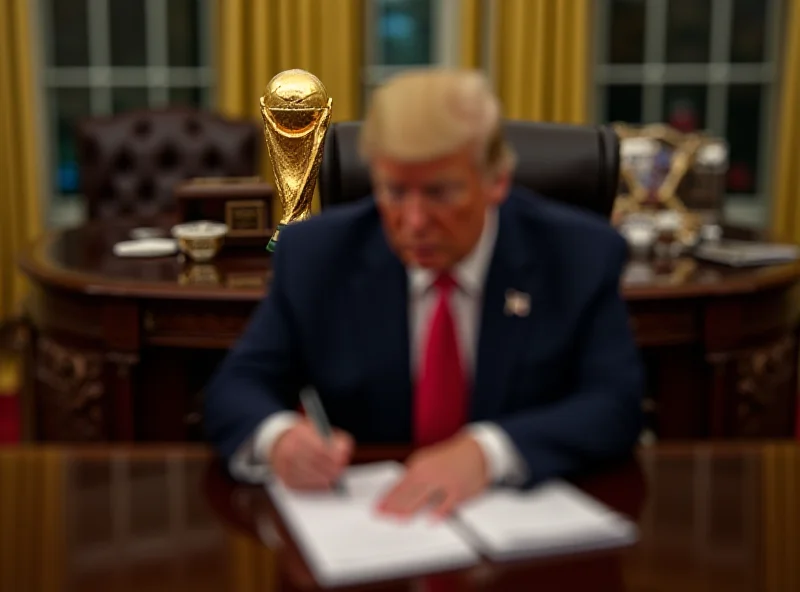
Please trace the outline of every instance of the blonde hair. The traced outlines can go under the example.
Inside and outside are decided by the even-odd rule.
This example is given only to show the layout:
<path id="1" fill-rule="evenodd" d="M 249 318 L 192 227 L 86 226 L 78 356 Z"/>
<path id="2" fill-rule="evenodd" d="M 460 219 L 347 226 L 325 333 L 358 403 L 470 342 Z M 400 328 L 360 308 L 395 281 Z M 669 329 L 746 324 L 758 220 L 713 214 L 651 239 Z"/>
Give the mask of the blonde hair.
<path id="1" fill-rule="evenodd" d="M 410 70 L 396 76 L 374 92 L 361 132 L 360 141 L 360 155 L 366 162 L 379 155 L 410 162 L 430 160 L 451 154 L 472 143 L 476 146 L 478 162 L 490 173 L 511 171 L 515 164 L 515 155 L 502 134 L 499 101 L 492 91 L 486 78 L 478 71 L 426 68 Z"/>

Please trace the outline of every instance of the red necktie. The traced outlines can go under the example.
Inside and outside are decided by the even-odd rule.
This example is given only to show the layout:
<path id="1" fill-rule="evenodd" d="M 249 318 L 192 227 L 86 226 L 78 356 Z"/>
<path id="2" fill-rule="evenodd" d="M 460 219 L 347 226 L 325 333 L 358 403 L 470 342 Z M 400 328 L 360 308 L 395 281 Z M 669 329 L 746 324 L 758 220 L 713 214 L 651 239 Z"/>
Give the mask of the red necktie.
<path id="1" fill-rule="evenodd" d="M 463 366 L 455 323 L 450 304 L 450 295 L 457 286 L 450 274 L 441 274 L 434 283 L 437 294 L 437 301 L 429 321 L 415 393 L 415 443 L 419 446 L 430 445 L 451 437 L 463 427 L 467 416 L 467 381 Z M 422 592 L 453 592 L 459 589 L 458 574 L 437 574 L 422 578 L 420 582 Z"/>
<path id="2" fill-rule="evenodd" d="M 449 296 L 457 284 L 449 274 L 441 274 L 434 284 L 438 294 L 437 302 L 431 315 L 416 387 L 414 416 L 415 444 L 419 446 L 429 445 L 451 437 L 463 427 L 467 417 L 467 381 L 462 362 L 455 324 L 450 305 Z"/>

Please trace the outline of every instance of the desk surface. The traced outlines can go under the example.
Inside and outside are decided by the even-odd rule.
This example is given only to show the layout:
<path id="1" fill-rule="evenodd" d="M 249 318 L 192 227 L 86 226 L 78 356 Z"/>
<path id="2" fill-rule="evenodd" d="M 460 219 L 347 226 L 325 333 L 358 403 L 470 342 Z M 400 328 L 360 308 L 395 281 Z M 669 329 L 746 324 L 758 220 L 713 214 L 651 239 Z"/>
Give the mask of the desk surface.
<path id="1" fill-rule="evenodd" d="M 155 298 L 234 300 L 255 301 L 262 297 L 269 282 L 269 255 L 261 249 L 225 247 L 213 262 L 202 264 L 183 263 L 176 256 L 150 259 L 119 258 L 112 253 L 114 243 L 129 239 L 129 226 L 106 223 L 95 223 L 43 236 L 25 253 L 20 262 L 23 270 L 39 282 L 73 291 L 97 295 Z M 628 300 L 641 300 L 739 294 L 791 284 L 800 278 L 800 263 L 749 269 L 734 269 L 702 263 L 688 258 L 665 265 L 658 265 L 652 262 L 634 262 L 629 265 L 623 280 L 624 293 Z"/>
<path id="2" fill-rule="evenodd" d="M 0 448 L 0 590 L 17 592 L 116 591 L 259 591 L 314 589 L 308 573 L 291 544 L 282 544 L 263 490 L 235 485 L 225 478 L 205 448 L 178 447 Z M 661 447 L 642 451 L 637 461 L 579 482 L 587 491 L 637 520 L 641 529 L 641 543 L 623 551 L 507 565 L 485 565 L 452 575 L 449 590 L 561 590 L 649 592 L 724 590 L 728 592 L 788 592 L 800 589 L 800 448 L 790 444 L 759 445 L 706 445 Z M 400 582 L 368 589 L 416 591 L 418 582 Z M 372 457 L 385 456 L 382 451 L 372 451 Z"/>
<path id="3" fill-rule="evenodd" d="M 201 418 L 198 394 L 225 351 L 237 341 L 270 283 L 270 256 L 263 250 L 225 247 L 214 261 L 203 265 L 180 261 L 178 256 L 149 259 L 129 259 L 113 256 L 113 244 L 129 237 L 130 227 L 95 223 L 45 236 L 24 252 L 19 264 L 32 279 L 33 289 L 25 307 L 33 336 L 26 356 L 32 385 L 24 406 L 26 434 L 49 441 L 134 439 L 170 441 L 194 438 Z M 797 394 L 798 336 L 800 332 L 800 263 L 749 269 L 735 269 L 701 263 L 688 258 L 661 267 L 654 262 L 630 261 L 622 282 L 636 341 L 643 348 L 648 377 L 648 421 L 660 439 L 755 437 L 785 437 L 793 434 Z M 186 372 L 190 359 L 194 372 Z"/>

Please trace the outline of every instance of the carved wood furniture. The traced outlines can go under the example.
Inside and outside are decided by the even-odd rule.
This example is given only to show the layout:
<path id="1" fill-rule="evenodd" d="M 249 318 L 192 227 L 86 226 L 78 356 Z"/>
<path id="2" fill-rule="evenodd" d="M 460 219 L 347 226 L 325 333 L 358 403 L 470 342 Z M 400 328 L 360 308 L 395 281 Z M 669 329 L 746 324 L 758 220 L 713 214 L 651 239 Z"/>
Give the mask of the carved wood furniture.
<path id="1" fill-rule="evenodd" d="M 112 244 L 127 237 L 128 228 L 97 222 L 44 237 L 21 258 L 21 266 L 34 285 L 27 312 L 34 330 L 28 357 L 28 388 L 24 398 L 26 435 L 30 439 L 54 441 L 140 440 L 145 441 L 191 440 L 200 438 L 201 389 L 226 349 L 235 341 L 269 284 L 269 256 L 261 250 L 224 249 L 214 262 L 203 265 L 181 263 L 177 258 L 121 259 L 111 253 Z M 660 439 L 712 438 L 792 437 L 795 419 L 800 315 L 800 265 L 785 265 L 746 270 L 722 268 L 685 259 L 663 268 L 651 262 L 631 262 L 622 286 L 631 310 L 631 318 L 648 370 L 649 385 L 646 406 L 651 431 Z"/>

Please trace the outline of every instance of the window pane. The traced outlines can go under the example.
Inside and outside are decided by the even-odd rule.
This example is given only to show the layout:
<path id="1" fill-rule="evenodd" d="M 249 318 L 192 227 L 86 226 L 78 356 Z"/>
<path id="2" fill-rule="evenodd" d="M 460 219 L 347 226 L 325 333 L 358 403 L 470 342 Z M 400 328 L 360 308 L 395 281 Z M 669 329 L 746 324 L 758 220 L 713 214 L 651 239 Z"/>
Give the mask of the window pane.
<path id="1" fill-rule="evenodd" d="M 663 107 L 662 121 L 682 132 L 687 133 L 704 129 L 706 118 L 706 107 L 707 87 L 700 85 L 675 85 L 665 87 Z"/>
<path id="2" fill-rule="evenodd" d="M 137 109 L 148 107 L 148 89 L 137 87 L 120 87 L 112 89 L 112 110 L 115 114 Z"/>
<path id="3" fill-rule="evenodd" d="M 432 28 L 431 15 L 432 9 L 430 0 L 379 0 L 377 10 L 378 17 L 379 53 L 379 63 L 385 65 L 414 65 L 431 63 L 431 34 Z"/>
<path id="4" fill-rule="evenodd" d="M 168 61 L 170 66 L 188 67 L 200 65 L 198 32 L 199 12 L 198 0 L 171 0 L 167 3 Z"/>
<path id="5" fill-rule="evenodd" d="M 169 88 L 169 103 L 172 105 L 176 105 L 202 108 L 204 105 L 204 90 L 200 88 Z"/>
<path id="6" fill-rule="evenodd" d="M 766 32 L 766 0 L 735 0 L 733 7 L 733 28 L 731 38 L 731 62 L 737 63 L 748 62 L 760 62 L 764 60 Z"/>
<path id="7" fill-rule="evenodd" d="M 50 19 L 52 31 L 48 32 L 48 37 L 53 41 L 52 58 L 54 66 L 83 67 L 89 65 L 87 0 L 50 0 Z"/>
<path id="8" fill-rule="evenodd" d="M 726 133 L 726 139 L 729 144 L 729 168 L 727 178 L 727 190 L 732 193 L 755 193 L 757 189 L 759 151 L 761 143 L 761 127 L 762 87 L 758 85 L 733 85 L 728 88 L 728 107 Z"/>
<path id="9" fill-rule="evenodd" d="M 605 120 L 608 122 L 622 122 L 636 124 L 642 123 L 642 100 L 643 90 L 641 85 L 611 85 L 606 88 L 606 113 Z"/>
<path id="10" fill-rule="evenodd" d="M 669 0 L 667 27 L 667 46 L 666 57 L 668 63 L 701 63 L 708 62 L 710 54 L 711 8 L 711 0 Z"/>
<path id="11" fill-rule="evenodd" d="M 53 177 L 56 192 L 67 194 L 77 192 L 79 183 L 75 141 L 75 126 L 78 120 L 89 115 L 91 111 L 90 98 L 90 91 L 86 88 L 63 88 L 50 91 L 50 103 L 53 109 L 56 145 L 53 147 L 55 170 Z"/>
<path id="12" fill-rule="evenodd" d="M 145 17 L 145 0 L 115 0 L 109 2 L 110 20 L 110 36 L 111 48 L 110 63 L 114 66 L 143 66 L 147 65 L 146 48 Z"/>
<path id="13" fill-rule="evenodd" d="M 641 0 L 613 0 L 611 7 L 610 23 L 609 56 L 609 63 L 642 63 L 644 59 L 645 1 Z"/>

